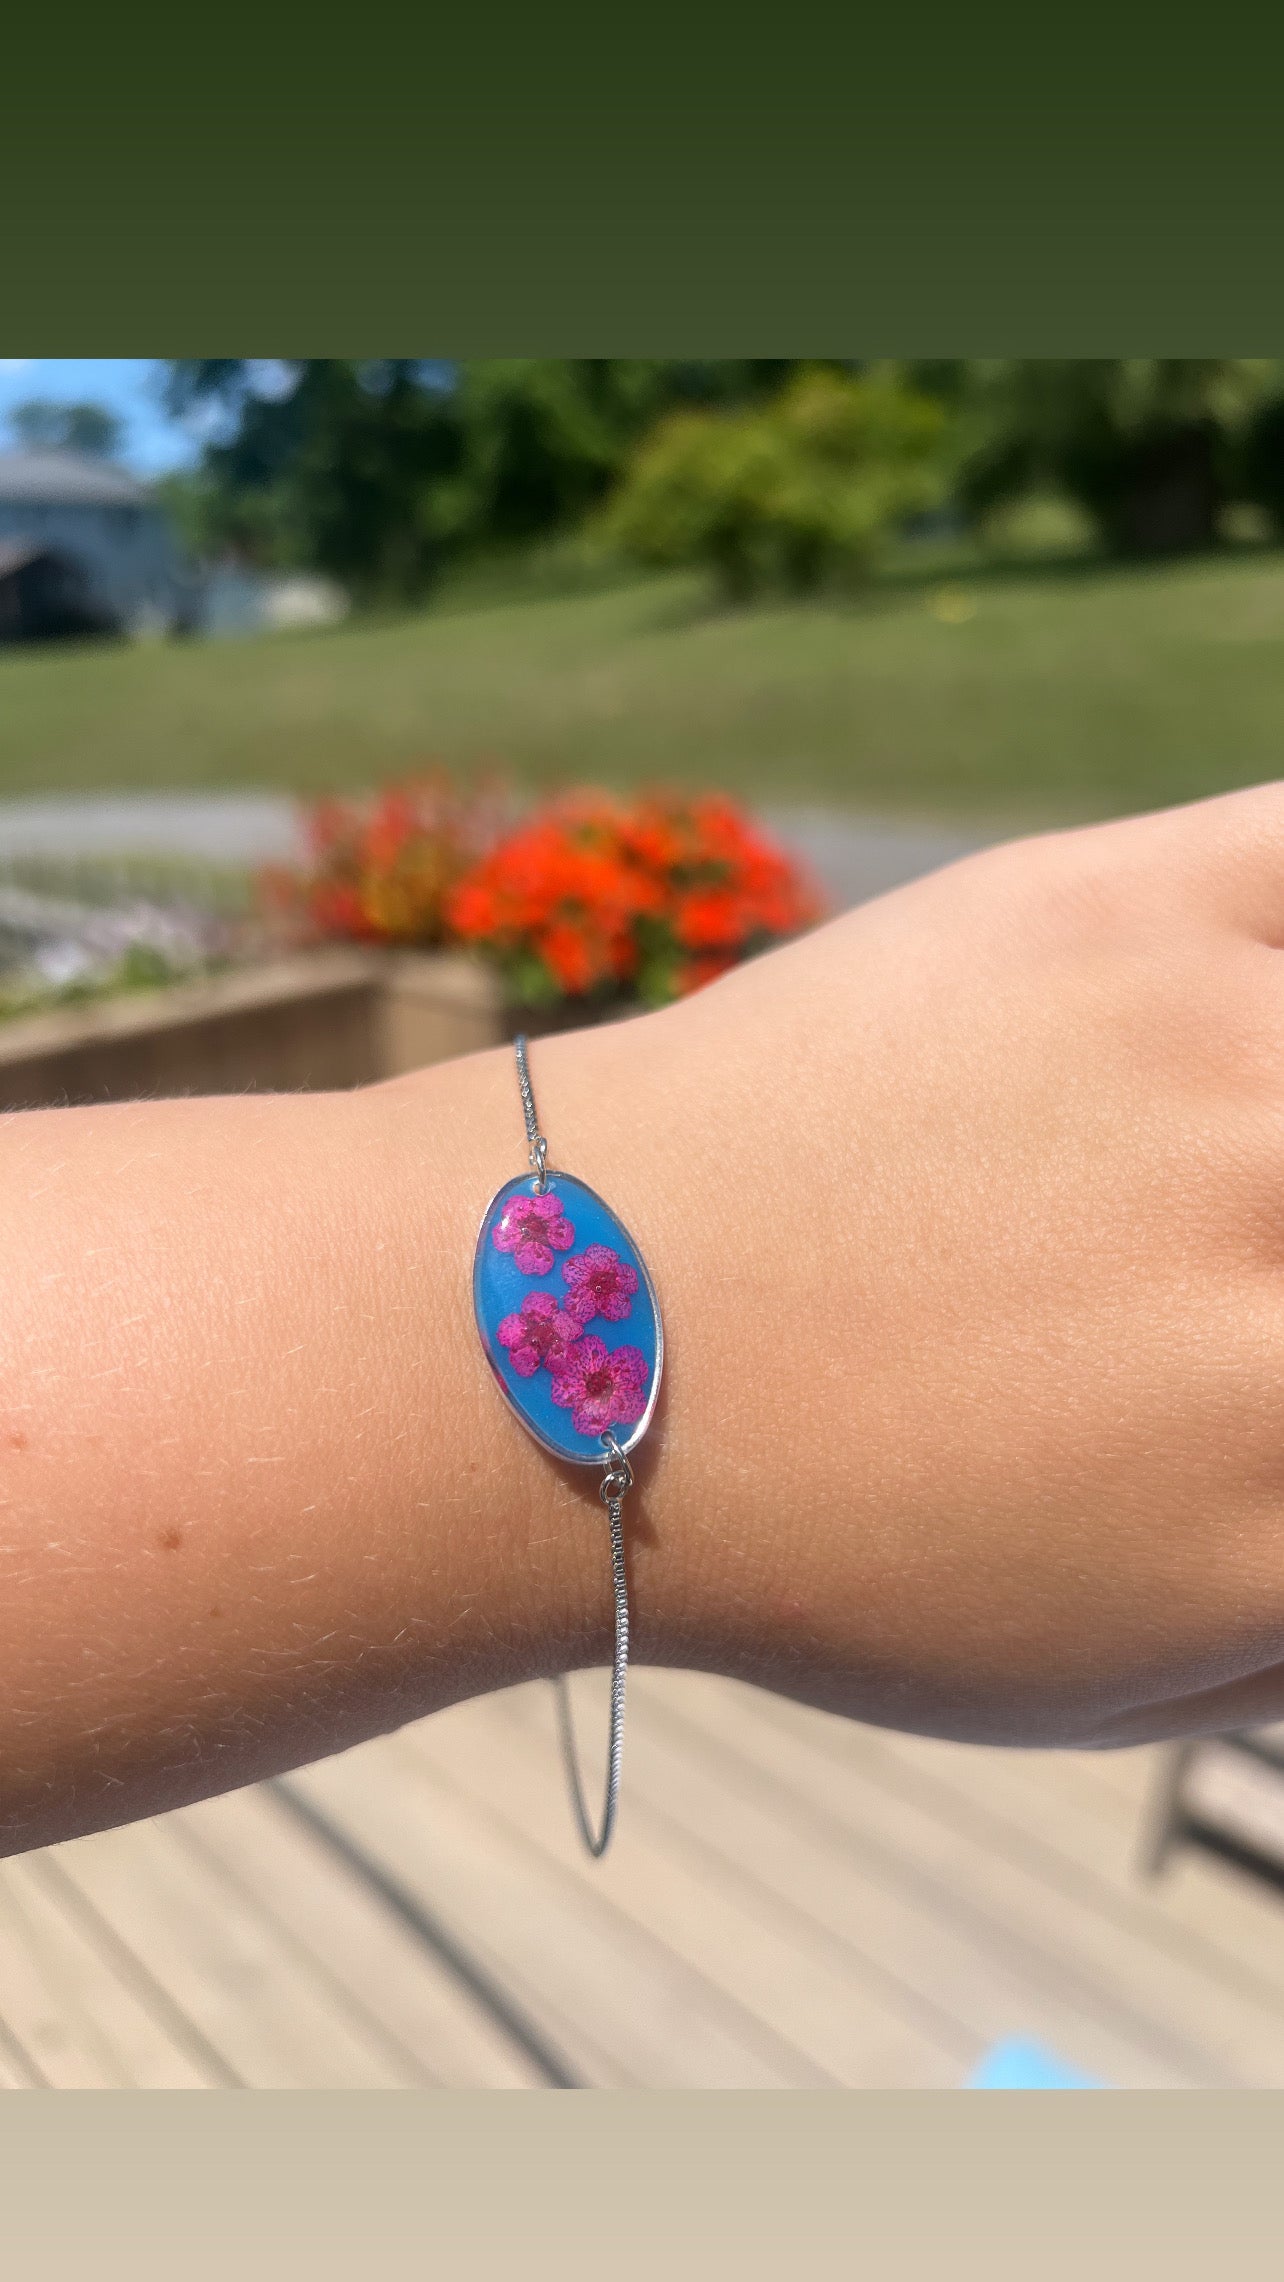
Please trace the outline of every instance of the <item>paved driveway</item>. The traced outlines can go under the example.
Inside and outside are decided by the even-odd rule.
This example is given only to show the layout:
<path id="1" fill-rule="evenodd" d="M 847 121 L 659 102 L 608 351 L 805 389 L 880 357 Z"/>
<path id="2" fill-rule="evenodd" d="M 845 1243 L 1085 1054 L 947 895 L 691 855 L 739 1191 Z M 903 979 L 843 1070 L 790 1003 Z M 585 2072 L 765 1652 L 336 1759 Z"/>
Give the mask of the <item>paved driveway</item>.
<path id="1" fill-rule="evenodd" d="M 771 808 L 763 815 L 774 831 L 807 860 L 833 900 L 839 910 L 892 889 L 994 841 L 996 835 L 903 824 L 826 810 Z"/>
<path id="2" fill-rule="evenodd" d="M 198 795 L 126 794 L 88 798 L 32 799 L 0 803 L 0 863 L 18 856 L 72 857 L 119 854 L 180 854 L 216 862 L 252 864 L 289 859 L 299 847 L 297 812 L 291 800 L 272 793 Z M 780 807 L 765 811 L 767 822 L 809 861 L 839 908 L 865 900 L 987 843 L 986 834 L 894 823 L 840 812 Z"/>

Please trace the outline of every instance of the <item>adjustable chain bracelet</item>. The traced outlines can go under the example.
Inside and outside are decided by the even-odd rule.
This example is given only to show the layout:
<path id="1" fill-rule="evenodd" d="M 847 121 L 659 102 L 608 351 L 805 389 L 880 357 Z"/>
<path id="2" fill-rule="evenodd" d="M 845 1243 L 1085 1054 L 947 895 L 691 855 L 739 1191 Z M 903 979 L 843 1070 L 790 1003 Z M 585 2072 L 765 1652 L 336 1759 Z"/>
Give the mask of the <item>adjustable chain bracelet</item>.
<path id="1" fill-rule="evenodd" d="M 474 1310 L 482 1344 L 501 1391 L 522 1424 L 548 1454 L 571 1463 L 602 1468 L 598 1491 L 608 1517 L 615 1610 L 615 1637 L 605 1798 L 600 1827 L 595 1834 L 586 1808 L 575 1748 L 567 1679 L 556 1682 L 562 1749 L 576 1821 L 590 1854 L 600 1858 L 609 1844 L 616 1816 L 620 1782 L 629 1638 L 629 1604 L 621 1510 L 634 1478 L 628 1458 L 651 1422 L 662 1376 L 663 1331 L 656 1293 L 645 1262 L 621 1221 L 594 1191 L 569 1175 L 547 1169 L 547 1143 L 539 1129 L 523 1036 L 516 1039 L 515 1050 L 532 1174 L 508 1181 L 489 1202 L 478 1234 L 473 1273 Z"/>

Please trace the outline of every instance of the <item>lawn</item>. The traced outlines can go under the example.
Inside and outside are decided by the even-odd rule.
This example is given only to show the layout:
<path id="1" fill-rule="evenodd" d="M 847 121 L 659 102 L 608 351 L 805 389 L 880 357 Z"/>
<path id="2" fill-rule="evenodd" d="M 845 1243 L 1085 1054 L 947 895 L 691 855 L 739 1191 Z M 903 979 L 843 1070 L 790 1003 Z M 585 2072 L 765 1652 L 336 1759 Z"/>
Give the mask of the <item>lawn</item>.
<path id="1" fill-rule="evenodd" d="M 423 613 L 318 632 L 230 641 L 12 651 L 0 657 L 0 794 L 120 788 L 270 785 L 302 790 L 363 784 L 438 757 L 460 767 L 498 758 L 522 781 L 665 779 L 723 783 L 765 800 L 846 804 L 903 815 L 1037 821 L 1121 812 L 1284 773 L 1284 554 L 1250 549 L 1196 562 L 1141 570 L 1066 563 L 1037 569 L 976 565 L 948 577 L 904 567 L 860 602 L 712 611 L 687 579 L 649 579 L 572 597 L 442 603 Z"/>

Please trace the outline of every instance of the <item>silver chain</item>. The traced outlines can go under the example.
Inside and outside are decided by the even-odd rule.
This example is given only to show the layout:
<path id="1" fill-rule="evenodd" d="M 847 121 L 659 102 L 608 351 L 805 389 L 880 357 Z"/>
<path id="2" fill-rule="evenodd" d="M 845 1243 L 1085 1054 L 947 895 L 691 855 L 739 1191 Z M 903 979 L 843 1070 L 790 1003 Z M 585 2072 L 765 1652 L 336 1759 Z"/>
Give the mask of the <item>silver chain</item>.
<path id="1" fill-rule="evenodd" d="M 529 1161 L 536 1176 L 534 1193 L 543 1194 L 547 1186 L 547 1141 L 540 1131 L 527 1058 L 527 1042 L 525 1036 L 519 1035 L 514 1040 L 519 1084 L 528 1143 Z"/>
<path id="2" fill-rule="evenodd" d="M 633 1471 L 614 1435 L 609 1430 L 600 1436 L 604 1453 L 599 1496 L 606 1509 L 610 1534 L 614 1613 L 614 1649 L 612 1667 L 609 1735 L 604 1801 L 599 1829 L 595 1833 L 586 1803 L 577 1754 L 568 1679 L 564 1673 L 554 1680 L 562 1757 L 576 1822 L 588 1853 L 597 1860 L 608 1850 L 616 1819 L 621 1781 L 630 1629 L 630 1616 L 623 1522 L 623 1500 L 633 1485 Z M 540 1131 L 528 1065 L 526 1039 L 519 1035 L 515 1040 L 518 1077 L 536 1193 L 543 1193 L 547 1185 L 547 1143 Z"/>
<path id="3" fill-rule="evenodd" d="M 568 1677 L 560 1674 L 555 1684 L 562 1755 L 577 1824 L 590 1855 L 600 1859 L 609 1845 L 615 1823 L 621 1781 L 630 1619 L 622 1514 L 624 1496 L 633 1483 L 632 1469 L 608 1432 L 601 1439 L 609 1448 L 599 1494 L 606 1508 L 610 1530 L 615 1619 L 615 1638 L 611 1685 L 610 1726 L 604 1801 L 599 1831 L 594 1834 L 584 1796 L 575 1742 Z"/>

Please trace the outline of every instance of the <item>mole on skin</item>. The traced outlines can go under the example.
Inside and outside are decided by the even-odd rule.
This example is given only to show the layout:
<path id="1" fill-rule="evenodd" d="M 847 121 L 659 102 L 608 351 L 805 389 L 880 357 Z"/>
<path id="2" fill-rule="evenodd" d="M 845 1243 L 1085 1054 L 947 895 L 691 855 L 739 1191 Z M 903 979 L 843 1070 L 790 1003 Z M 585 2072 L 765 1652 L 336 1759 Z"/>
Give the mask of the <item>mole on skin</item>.
<path id="1" fill-rule="evenodd" d="M 160 1532 L 158 1541 L 161 1548 L 167 1551 L 177 1551 L 182 1543 L 181 1531 L 176 1527 L 171 1525 Z"/>

